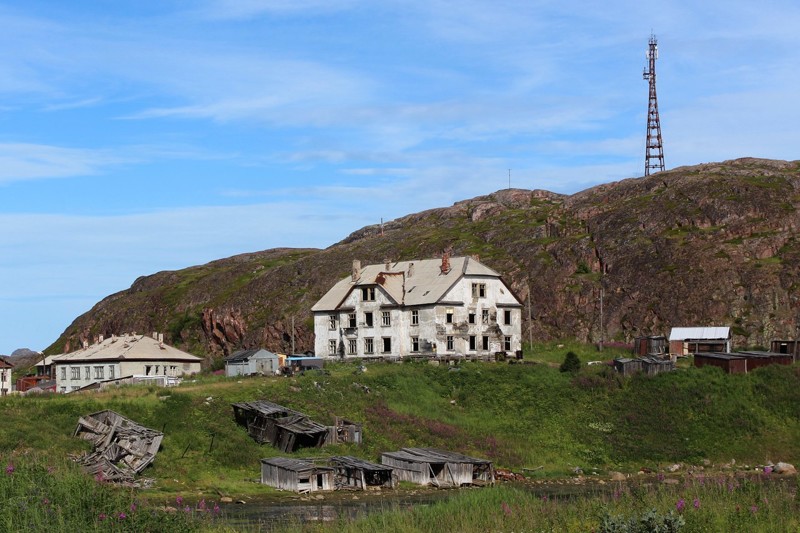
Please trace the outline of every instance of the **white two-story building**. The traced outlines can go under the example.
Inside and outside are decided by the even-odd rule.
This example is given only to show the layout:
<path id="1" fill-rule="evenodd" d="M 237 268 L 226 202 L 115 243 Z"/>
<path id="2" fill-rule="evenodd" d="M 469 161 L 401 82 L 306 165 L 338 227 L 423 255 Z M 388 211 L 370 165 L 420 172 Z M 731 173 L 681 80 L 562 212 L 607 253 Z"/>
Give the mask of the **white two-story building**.
<path id="1" fill-rule="evenodd" d="M 56 381 L 56 391 L 64 393 L 71 392 L 96 383 L 134 377 L 160 379 L 164 380 L 200 372 L 202 359 L 165 344 L 157 334 L 153 336 L 128 334 L 105 339 L 101 338 L 98 343 L 86 346 L 81 350 L 51 357 L 42 362 L 43 366 L 49 364 L 51 373 Z"/>
<path id="2" fill-rule="evenodd" d="M 395 357 L 419 355 L 486 355 L 502 352 L 511 354 L 521 349 L 521 303 L 497 273 L 470 256 L 449 258 L 446 254 L 440 259 L 395 262 L 362 267 L 359 261 L 354 261 L 352 275 L 340 281 L 313 306 L 316 355 L 326 357 Z"/>

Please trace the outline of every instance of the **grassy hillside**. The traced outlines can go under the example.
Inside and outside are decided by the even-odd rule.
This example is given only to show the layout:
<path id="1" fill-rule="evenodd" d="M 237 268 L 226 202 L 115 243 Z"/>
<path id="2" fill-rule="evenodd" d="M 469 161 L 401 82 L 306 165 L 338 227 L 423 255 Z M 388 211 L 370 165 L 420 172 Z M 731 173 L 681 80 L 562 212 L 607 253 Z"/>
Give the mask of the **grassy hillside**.
<path id="1" fill-rule="evenodd" d="M 641 334 L 666 334 L 672 326 L 731 325 L 737 345 L 768 345 L 773 338 L 793 338 L 799 325 L 800 271 L 800 162 L 742 159 L 669 170 L 646 177 L 605 184 L 568 196 L 539 191 L 507 190 L 406 216 L 379 226 L 365 227 L 325 250 L 283 249 L 245 254 L 186 269 L 143 276 L 128 289 L 107 297 L 72 323 L 47 351 L 48 355 L 73 349 L 101 335 L 161 331 L 170 343 L 211 359 L 243 347 L 264 347 L 281 353 L 291 349 L 293 338 L 299 351 L 313 349 L 312 305 L 337 281 L 349 274 L 354 258 L 365 264 L 436 257 L 449 246 L 455 255 L 473 254 L 501 274 L 525 305 L 523 331 L 540 340 L 570 337 L 593 343 L 602 338 L 626 342 Z M 599 308 L 601 285 L 605 295 L 602 332 Z"/>
<path id="2" fill-rule="evenodd" d="M 0 407 L 6 416 L 0 447 L 61 457 L 84 450 L 88 444 L 70 437 L 80 415 L 108 408 L 165 433 L 161 451 L 145 475 L 156 478 L 158 490 L 169 493 L 194 492 L 221 495 L 271 492 L 248 481 L 259 476 L 259 458 L 279 455 L 273 448 L 256 444 L 233 420 L 230 403 L 264 398 L 307 413 L 324 424 L 337 415 L 364 422 L 364 446 L 347 445 L 302 451 L 299 456 L 351 454 L 375 460 L 381 452 L 405 446 L 431 446 L 447 448 L 492 459 L 500 466 L 516 469 L 544 466 L 537 476 L 567 476 L 573 468 L 634 471 L 643 466 L 655 468 L 676 462 L 698 463 L 705 459 L 718 463 L 736 459 L 738 465 L 800 460 L 800 366 L 763 368 L 748 375 L 726 376 L 716 369 L 683 369 L 666 375 L 623 379 L 606 368 L 584 367 L 578 375 L 565 374 L 547 364 L 464 364 L 455 368 L 416 363 L 370 365 L 364 374 L 349 365 L 331 366 L 330 375 L 310 374 L 293 378 L 238 378 L 206 377 L 171 390 L 138 386 L 99 393 L 2 398 Z"/>

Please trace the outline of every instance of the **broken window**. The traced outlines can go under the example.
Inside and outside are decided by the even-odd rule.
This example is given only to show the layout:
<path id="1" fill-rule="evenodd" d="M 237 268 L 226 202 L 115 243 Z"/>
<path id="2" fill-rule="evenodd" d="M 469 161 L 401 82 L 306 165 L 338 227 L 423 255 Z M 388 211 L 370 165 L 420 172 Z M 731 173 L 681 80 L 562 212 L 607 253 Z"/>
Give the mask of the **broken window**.
<path id="1" fill-rule="evenodd" d="M 371 312 L 365 312 L 364 315 L 365 319 L 365 323 L 367 327 L 373 327 L 373 313 Z"/>
<path id="2" fill-rule="evenodd" d="M 66 367 L 61 367 L 61 380 L 66 380 Z"/>
<path id="3" fill-rule="evenodd" d="M 446 338 L 446 347 L 447 351 L 453 351 L 454 349 L 454 336 L 450 335 L 449 334 Z"/>
<path id="4" fill-rule="evenodd" d="M 472 298 L 485 298 L 486 294 L 486 283 L 472 283 Z"/>
<path id="5" fill-rule="evenodd" d="M 382 352 L 385 353 L 390 353 L 392 349 L 391 346 L 391 337 L 384 337 L 382 338 L 383 344 L 383 348 Z"/>
<path id="6" fill-rule="evenodd" d="M 489 337 L 484 335 L 482 338 L 482 350 L 487 351 L 485 350 L 489 350 Z"/>
<path id="7" fill-rule="evenodd" d="M 104 367 L 102 366 L 96 366 L 94 367 L 95 373 L 95 379 L 104 379 Z"/>
<path id="8" fill-rule="evenodd" d="M 419 338 L 418 336 L 414 336 L 412 337 L 411 338 L 411 351 L 414 352 L 419 352 Z"/>
<path id="9" fill-rule="evenodd" d="M 71 379 L 75 380 L 79 380 L 80 378 L 80 368 L 78 367 L 71 367 Z"/>
<path id="10" fill-rule="evenodd" d="M 356 313 L 349 313 L 348 316 L 349 328 L 353 328 L 357 327 L 356 317 Z"/>
<path id="11" fill-rule="evenodd" d="M 373 354 L 374 352 L 374 339 L 372 338 L 365 338 L 364 341 L 364 353 L 367 354 Z"/>
<path id="12" fill-rule="evenodd" d="M 482 312 L 482 323 L 484 324 L 488 324 L 490 319 L 489 309 L 483 309 Z"/>
<path id="13" fill-rule="evenodd" d="M 90 367 L 88 366 L 85 367 L 84 375 L 84 379 L 86 380 L 90 380 L 91 376 Z"/>
<path id="14" fill-rule="evenodd" d="M 469 335 L 469 350 L 471 351 L 475 351 L 476 349 L 476 337 L 475 335 L 471 335 L 470 337 Z"/>
<path id="15" fill-rule="evenodd" d="M 505 336 L 504 339 L 504 350 L 507 351 L 511 351 L 511 343 L 512 337 L 510 336 Z"/>
<path id="16" fill-rule="evenodd" d="M 511 310 L 504 310 L 504 324 L 508 325 L 512 323 L 512 315 Z"/>
<path id="17" fill-rule="evenodd" d="M 451 324 L 453 323 L 454 308 L 446 308 L 446 323 Z"/>
<path id="18" fill-rule="evenodd" d="M 390 311 L 382 311 L 382 325 L 385 326 L 391 326 L 391 316 Z"/>
<path id="19" fill-rule="evenodd" d="M 337 317 L 335 314 L 331 314 L 330 316 L 329 314 L 329 329 L 332 330 L 336 330 L 337 326 L 336 324 L 337 322 Z"/>
<path id="20" fill-rule="evenodd" d="M 375 301 L 375 287 L 363 287 L 362 290 L 362 300 L 365 301 Z"/>
<path id="21" fill-rule="evenodd" d="M 332 355 L 336 353 L 337 341 L 334 339 L 330 340 L 329 341 L 329 354 Z"/>
<path id="22" fill-rule="evenodd" d="M 109 365 L 108 370 L 109 368 L 109 377 L 110 379 L 114 379 L 115 377 L 115 370 L 114 365 Z"/>
<path id="23" fill-rule="evenodd" d="M 419 311 L 417 310 L 412 310 L 411 315 L 411 324 L 414 325 L 419 325 Z"/>
<path id="24" fill-rule="evenodd" d="M 475 324 L 476 322 L 476 313 L 474 312 L 470 312 L 468 316 L 468 320 L 469 324 Z"/>

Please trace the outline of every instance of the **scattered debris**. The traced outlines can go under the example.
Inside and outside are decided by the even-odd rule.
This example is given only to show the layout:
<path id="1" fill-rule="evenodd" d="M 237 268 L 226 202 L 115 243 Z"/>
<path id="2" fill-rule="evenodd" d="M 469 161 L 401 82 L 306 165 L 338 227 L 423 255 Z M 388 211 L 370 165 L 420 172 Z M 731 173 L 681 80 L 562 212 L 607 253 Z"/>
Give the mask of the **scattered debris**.
<path id="1" fill-rule="evenodd" d="M 154 460 L 163 438 L 163 433 L 142 426 L 111 410 L 105 410 L 79 418 L 74 436 L 91 441 L 93 445 L 92 451 L 78 458 L 78 462 L 83 465 L 85 471 L 103 480 L 123 484 L 134 484 L 135 475 L 138 474 Z"/>

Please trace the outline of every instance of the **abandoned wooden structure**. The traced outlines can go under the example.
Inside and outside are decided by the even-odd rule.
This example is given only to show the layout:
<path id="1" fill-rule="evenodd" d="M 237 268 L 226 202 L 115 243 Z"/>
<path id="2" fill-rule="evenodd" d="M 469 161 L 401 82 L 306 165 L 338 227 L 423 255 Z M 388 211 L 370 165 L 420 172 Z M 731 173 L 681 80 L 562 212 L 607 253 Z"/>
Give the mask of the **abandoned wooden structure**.
<path id="1" fill-rule="evenodd" d="M 163 433 L 142 426 L 111 410 L 104 410 L 80 418 L 73 436 L 91 441 L 93 447 L 92 451 L 77 459 L 87 472 L 106 481 L 125 483 L 133 482 L 135 475 L 139 473 L 154 460 L 163 438 Z"/>
<path id="2" fill-rule="evenodd" d="M 642 361 L 638 358 L 618 358 L 613 361 L 615 370 L 624 376 L 628 376 L 633 374 L 642 370 Z"/>
<path id="3" fill-rule="evenodd" d="M 429 448 L 404 448 L 395 452 L 386 452 L 381 455 L 381 463 L 394 469 L 393 477 L 400 481 L 408 481 L 422 485 L 433 485 L 437 487 L 458 487 L 463 485 L 480 484 L 494 484 L 494 467 L 491 461 L 471 457 L 454 452 Z"/>
<path id="4" fill-rule="evenodd" d="M 669 358 L 653 356 L 646 356 L 635 358 L 619 358 L 614 360 L 613 364 L 616 371 L 624 376 L 629 376 L 641 372 L 647 375 L 654 375 L 675 370 L 675 362 Z"/>
<path id="5" fill-rule="evenodd" d="M 278 457 L 279 458 L 261 459 L 261 483 L 283 490 L 288 490 L 303 493 L 334 490 L 335 486 L 334 479 L 334 468 L 318 466 L 309 462 L 295 459 Z"/>
<path id="6" fill-rule="evenodd" d="M 248 434 L 260 444 L 268 443 L 285 452 L 292 452 L 302 447 L 320 447 L 326 442 L 328 428 L 310 419 L 304 414 L 265 400 L 237 403 L 232 405 L 236 422 L 247 428 Z"/>
<path id="7" fill-rule="evenodd" d="M 792 354 L 786 354 L 758 351 L 742 351 L 744 352 L 724 353 L 698 353 L 694 354 L 694 366 L 698 367 L 709 366 L 714 366 L 722 369 L 727 373 L 747 373 L 761 367 L 773 364 L 791 365 L 794 361 Z"/>
<path id="8" fill-rule="evenodd" d="M 780 339 L 771 341 L 770 351 L 774 353 L 789 354 L 793 355 L 795 361 L 800 361 L 800 341 L 796 340 L 781 340 Z"/>
<path id="9" fill-rule="evenodd" d="M 366 490 L 370 487 L 381 487 L 394 488 L 396 484 L 392 468 L 387 466 L 373 463 L 364 460 L 349 456 L 333 456 L 329 461 L 335 472 L 335 484 L 337 489 L 346 488 L 350 488 Z"/>
<path id="10" fill-rule="evenodd" d="M 357 444 L 361 444 L 362 440 L 362 425 L 340 417 L 335 417 L 334 425 L 328 428 L 328 431 L 325 444 L 352 443 Z"/>
<path id="11" fill-rule="evenodd" d="M 669 344 L 666 337 L 662 336 L 647 336 L 643 337 L 635 337 L 634 342 L 633 354 L 640 357 L 650 355 L 659 356 L 663 356 L 669 353 Z"/>

